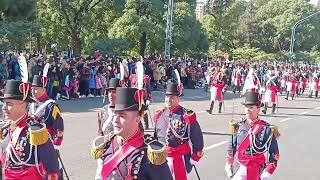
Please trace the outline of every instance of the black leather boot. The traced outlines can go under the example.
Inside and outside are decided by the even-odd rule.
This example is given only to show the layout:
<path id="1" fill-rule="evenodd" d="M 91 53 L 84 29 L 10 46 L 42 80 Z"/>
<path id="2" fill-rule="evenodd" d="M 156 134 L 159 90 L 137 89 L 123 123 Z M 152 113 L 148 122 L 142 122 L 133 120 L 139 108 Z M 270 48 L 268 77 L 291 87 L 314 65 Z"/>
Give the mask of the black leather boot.
<path id="1" fill-rule="evenodd" d="M 264 103 L 264 109 L 261 111 L 265 114 L 266 114 L 268 106 L 268 102 Z"/>
<path id="2" fill-rule="evenodd" d="M 219 102 L 219 111 L 217 112 L 221 113 L 222 106 L 222 102 Z"/>
<path id="3" fill-rule="evenodd" d="M 206 111 L 210 114 L 214 113 L 211 111 L 213 111 L 214 105 L 214 101 L 211 101 L 210 108 L 210 109 Z"/>
<path id="4" fill-rule="evenodd" d="M 272 107 L 272 112 L 274 115 L 276 108 L 276 104 L 273 104 Z"/>

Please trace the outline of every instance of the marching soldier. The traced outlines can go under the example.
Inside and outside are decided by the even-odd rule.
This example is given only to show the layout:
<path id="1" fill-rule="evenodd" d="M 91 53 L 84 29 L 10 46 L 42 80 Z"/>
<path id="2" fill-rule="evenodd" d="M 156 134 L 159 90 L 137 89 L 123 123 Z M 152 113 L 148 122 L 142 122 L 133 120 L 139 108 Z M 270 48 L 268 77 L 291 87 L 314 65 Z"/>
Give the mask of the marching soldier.
<path id="1" fill-rule="evenodd" d="M 303 72 L 302 72 L 299 80 L 300 82 L 299 90 L 299 94 L 303 94 L 305 91 L 307 85 L 308 79 L 309 81 L 309 76 L 307 72 L 305 71 Z"/>
<path id="2" fill-rule="evenodd" d="M 280 90 L 280 83 L 277 76 L 276 75 L 274 67 L 271 67 L 270 75 L 269 73 L 266 78 L 266 82 L 265 89 L 266 89 L 264 97 L 264 109 L 261 111 L 265 114 L 266 114 L 268 106 L 268 103 L 272 102 L 272 113 L 275 113 L 276 106 L 277 100 L 277 94 Z"/>
<path id="3" fill-rule="evenodd" d="M 241 65 L 237 64 L 235 69 L 233 69 L 232 75 L 233 87 L 234 85 L 233 90 L 233 91 L 235 94 L 237 90 L 240 94 L 241 87 L 241 83 L 244 76 L 244 69 L 239 66 Z"/>
<path id="4" fill-rule="evenodd" d="M 187 180 L 187 174 L 191 172 L 193 166 L 202 158 L 203 154 L 204 143 L 203 138 L 202 132 L 198 121 L 195 112 L 191 110 L 185 108 L 180 105 L 180 97 L 182 94 L 182 85 L 178 80 L 178 83 L 172 80 L 171 79 L 168 83 L 165 95 L 165 101 L 166 107 L 162 110 L 157 112 L 154 117 L 155 125 L 155 136 L 162 142 L 166 143 L 167 147 L 168 157 L 168 163 L 171 170 L 174 175 L 175 180 Z"/>
<path id="5" fill-rule="evenodd" d="M 113 126 L 112 122 L 115 115 L 114 110 L 116 98 L 116 89 L 117 87 L 121 87 L 120 80 L 115 78 L 111 78 L 109 81 L 108 86 L 105 91 L 107 91 L 104 93 L 108 95 L 109 104 L 103 107 L 102 111 L 99 113 L 98 118 L 98 131 L 97 135 L 100 136 L 109 135 L 113 130 Z M 101 180 L 101 173 L 103 162 L 103 160 L 99 158 L 98 160 L 97 158 L 97 169 L 95 179 L 97 180 Z M 103 124 L 101 124 L 101 120 L 104 120 Z"/>
<path id="6" fill-rule="evenodd" d="M 319 73 L 315 72 L 313 73 L 312 82 L 310 84 L 310 93 L 309 97 L 312 98 L 313 94 L 314 92 L 315 94 L 316 99 L 318 97 L 318 93 L 320 90 L 320 71 Z"/>
<path id="7" fill-rule="evenodd" d="M 218 100 L 219 104 L 219 111 L 217 112 L 221 113 L 222 106 L 223 102 L 223 95 L 227 88 L 227 79 L 225 75 L 222 71 L 219 66 L 216 66 L 216 70 L 213 76 L 211 77 L 210 82 L 210 91 L 211 95 L 210 102 L 211 100 L 210 109 L 207 111 L 211 114 L 213 113 L 214 103 L 216 99 Z"/>
<path id="8" fill-rule="evenodd" d="M 286 98 L 284 99 L 288 100 L 289 98 L 290 93 L 292 98 L 292 101 L 296 92 L 297 86 L 297 79 L 294 72 L 292 72 L 289 76 L 287 83 L 287 89 Z"/>
<path id="9" fill-rule="evenodd" d="M 41 180 L 45 179 L 54 180 L 58 180 L 59 165 L 58 160 L 58 155 L 55 150 L 47 129 L 45 123 L 38 123 L 28 115 L 28 104 L 33 101 L 30 94 L 30 86 L 27 82 L 27 74 L 23 73 L 23 83 L 16 80 L 8 80 L 6 84 L 4 96 L 0 98 L 3 103 L 3 107 L 2 108 L 4 116 L 6 120 L 1 123 L 1 138 L 2 156 L 1 160 L 4 179 L 9 180 L 17 179 L 32 180 Z"/>
<path id="10" fill-rule="evenodd" d="M 115 116 L 113 120 L 114 131 L 106 135 L 97 137 L 93 142 L 92 155 L 95 159 L 99 158 L 103 158 L 102 177 L 103 180 L 110 179 L 128 179 L 151 180 L 173 180 L 172 176 L 166 160 L 166 150 L 164 144 L 148 136 L 144 136 L 143 132 L 139 128 L 139 122 L 141 121 L 144 108 L 142 96 L 144 92 L 134 88 L 125 88 L 121 87 L 116 89 Z"/>
<path id="11" fill-rule="evenodd" d="M 46 88 L 48 80 L 46 74 L 49 67 L 49 64 L 46 64 L 46 65 L 43 72 L 43 76 L 39 75 L 35 75 L 33 78 L 31 90 L 33 96 L 37 102 L 36 101 L 36 108 L 35 112 L 31 114 L 31 116 L 35 115 L 34 116 L 39 119 L 40 122 L 45 123 L 53 141 L 55 149 L 56 149 L 57 153 L 59 153 L 59 149 L 61 145 L 63 140 L 64 130 L 64 122 L 58 104 L 52 99 L 50 99 L 47 93 Z M 63 170 L 62 161 L 61 163 L 59 158 L 59 162 L 60 172 L 59 179 L 63 180 Z M 33 102 L 31 107 L 33 112 L 34 106 L 33 108 L 34 104 Z"/>
<path id="12" fill-rule="evenodd" d="M 259 92 L 261 90 L 261 86 L 260 81 L 256 73 L 255 72 L 255 68 L 253 67 L 251 68 L 250 68 L 244 84 L 243 90 L 242 91 L 242 95 L 245 95 L 246 92 Z"/>
<path id="13" fill-rule="evenodd" d="M 229 177 L 233 177 L 232 180 L 270 180 L 272 175 L 276 168 L 279 157 L 279 151 L 276 137 L 277 139 L 280 135 L 277 128 L 260 119 L 258 115 L 260 111 L 261 103 L 259 93 L 253 92 L 247 92 L 246 95 L 245 102 L 242 103 L 245 107 L 246 118 L 244 118 L 239 122 L 230 121 L 230 128 L 232 133 L 231 140 L 228 146 L 227 151 L 226 164 L 225 169 Z M 239 165 L 239 168 L 234 174 L 233 169 L 234 157 L 236 154 Z M 267 160 L 264 154 L 266 151 L 268 153 Z"/>

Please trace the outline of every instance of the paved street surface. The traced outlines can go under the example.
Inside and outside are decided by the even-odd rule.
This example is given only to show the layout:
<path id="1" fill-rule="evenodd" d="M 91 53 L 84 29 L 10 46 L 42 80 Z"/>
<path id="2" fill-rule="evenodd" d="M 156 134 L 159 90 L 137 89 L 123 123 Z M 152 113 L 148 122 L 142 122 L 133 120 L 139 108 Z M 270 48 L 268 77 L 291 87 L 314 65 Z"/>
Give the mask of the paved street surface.
<path id="1" fill-rule="evenodd" d="M 269 122 L 278 126 L 282 135 L 279 140 L 280 156 L 278 167 L 272 179 L 277 180 L 282 180 L 286 179 L 295 180 L 318 180 L 320 176 L 320 172 L 318 167 L 320 142 L 317 138 L 319 138 L 320 116 L 320 100 L 307 98 L 306 96 L 299 97 L 292 101 L 286 101 L 282 95 L 279 99 L 279 111 L 274 115 L 261 116 L 261 118 Z M 200 175 L 202 180 L 223 180 L 228 179 L 225 174 L 224 170 L 227 141 L 230 137 L 228 129 L 228 121 L 232 118 L 238 118 L 244 115 L 244 109 L 240 102 L 244 100 L 237 95 L 226 94 L 225 106 L 223 114 L 217 114 L 218 103 L 215 104 L 215 115 L 209 115 L 206 111 L 209 105 L 209 94 L 202 89 L 185 90 L 182 105 L 197 112 L 198 118 L 203 131 L 205 143 L 205 153 L 204 157 L 197 166 Z M 90 156 L 90 150 L 92 141 L 95 137 L 97 128 L 97 112 L 102 105 L 102 98 L 88 98 L 69 101 L 59 101 L 65 121 L 65 138 L 61 150 L 62 157 L 71 180 L 89 180 L 94 179 L 96 163 Z M 153 92 L 155 102 L 151 106 L 151 113 L 164 106 L 164 96 L 162 92 Z M 197 180 L 194 170 L 190 175 L 190 179 Z M 270 115 L 271 108 L 268 109 Z M 234 114 L 233 111 L 233 103 L 234 105 Z"/>

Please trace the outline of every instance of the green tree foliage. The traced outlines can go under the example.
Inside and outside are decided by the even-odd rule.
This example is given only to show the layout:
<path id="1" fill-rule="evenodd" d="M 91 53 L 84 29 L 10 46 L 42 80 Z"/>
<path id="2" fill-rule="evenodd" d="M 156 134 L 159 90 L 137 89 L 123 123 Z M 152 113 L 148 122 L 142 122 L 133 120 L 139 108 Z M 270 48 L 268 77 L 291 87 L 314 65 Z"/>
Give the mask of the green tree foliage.
<path id="1" fill-rule="evenodd" d="M 173 25 L 173 49 L 174 53 L 179 54 L 183 54 L 185 53 L 190 55 L 208 51 L 208 45 L 207 36 L 201 26 L 200 22 L 196 18 L 194 13 L 194 9 L 191 5 L 186 2 L 177 2 L 175 6 L 176 8 L 174 12 Z"/>

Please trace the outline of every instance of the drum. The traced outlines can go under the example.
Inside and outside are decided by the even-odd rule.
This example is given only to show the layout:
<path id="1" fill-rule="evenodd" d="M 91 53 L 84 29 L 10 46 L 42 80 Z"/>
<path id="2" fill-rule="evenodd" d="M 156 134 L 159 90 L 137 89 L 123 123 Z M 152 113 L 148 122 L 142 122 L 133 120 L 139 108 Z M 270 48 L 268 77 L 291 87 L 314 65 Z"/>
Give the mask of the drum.
<path id="1" fill-rule="evenodd" d="M 29 133 L 29 140 L 31 145 L 40 145 L 44 144 L 48 141 L 49 137 L 49 133 L 47 129 L 45 124 L 43 123 L 35 123 L 37 124 L 30 125 L 28 129 Z"/>
<path id="2" fill-rule="evenodd" d="M 147 154 L 148 158 L 152 164 L 159 165 L 161 165 L 166 162 L 167 154 L 166 147 L 162 142 L 154 140 L 148 143 L 148 149 Z"/>

